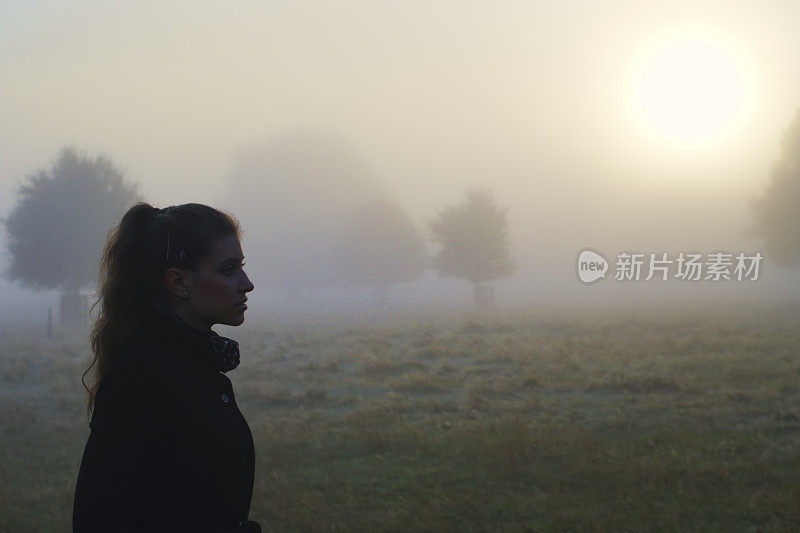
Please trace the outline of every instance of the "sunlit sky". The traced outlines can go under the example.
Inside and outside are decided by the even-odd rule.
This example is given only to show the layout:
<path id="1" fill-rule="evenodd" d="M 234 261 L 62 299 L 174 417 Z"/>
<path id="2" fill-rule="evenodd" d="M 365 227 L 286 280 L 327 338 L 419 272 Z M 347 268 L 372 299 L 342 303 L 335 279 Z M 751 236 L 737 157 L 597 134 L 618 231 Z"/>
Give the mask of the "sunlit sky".
<path id="1" fill-rule="evenodd" d="M 500 203 L 509 207 L 512 235 L 523 269 L 533 270 L 535 257 L 575 253 L 579 247 L 719 248 L 758 247 L 738 234 L 748 223 L 747 198 L 762 191 L 779 150 L 781 136 L 800 104 L 800 2 L 585 2 L 479 1 L 157 2 L 145 0 L 121 3 L 82 0 L 74 2 L 0 2 L 0 212 L 7 213 L 15 203 L 14 184 L 37 169 L 47 168 L 61 146 L 71 143 L 91 154 L 108 153 L 158 206 L 191 201 L 224 202 L 235 212 L 236 192 L 229 181 L 235 155 L 244 147 L 294 132 L 327 131 L 348 143 L 419 224 L 474 185 L 490 185 Z"/>

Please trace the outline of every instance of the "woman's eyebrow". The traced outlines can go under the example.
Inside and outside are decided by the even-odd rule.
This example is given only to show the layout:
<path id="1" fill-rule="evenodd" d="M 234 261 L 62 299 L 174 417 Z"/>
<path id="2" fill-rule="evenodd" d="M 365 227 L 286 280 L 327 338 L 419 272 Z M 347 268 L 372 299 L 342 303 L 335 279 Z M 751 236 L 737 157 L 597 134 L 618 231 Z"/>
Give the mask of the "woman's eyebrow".
<path id="1" fill-rule="evenodd" d="M 243 256 L 239 258 L 232 257 L 227 259 L 220 264 L 221 267 L 230 263 L 236 263 L 240 262 L 244 260 L 244 256 Z"/>

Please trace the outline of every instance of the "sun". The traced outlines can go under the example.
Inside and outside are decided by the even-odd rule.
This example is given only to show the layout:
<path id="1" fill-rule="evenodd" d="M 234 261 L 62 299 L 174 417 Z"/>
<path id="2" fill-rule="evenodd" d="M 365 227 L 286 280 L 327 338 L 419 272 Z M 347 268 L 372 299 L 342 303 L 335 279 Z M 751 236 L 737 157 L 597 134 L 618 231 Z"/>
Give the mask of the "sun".
<path id="1" fill-rule="evenodd" d="M 733 57 L 718 46 L 710 42 L 697 39 L 684 39 L 661 46 L 644 60 L 636 80 L 636 98 L 641 116 L 652 131 L 673 141 L 691 146 L 717 138 L 725 134 L 741 114 L 744 102 L 745 85 L 741 71 Z"/>

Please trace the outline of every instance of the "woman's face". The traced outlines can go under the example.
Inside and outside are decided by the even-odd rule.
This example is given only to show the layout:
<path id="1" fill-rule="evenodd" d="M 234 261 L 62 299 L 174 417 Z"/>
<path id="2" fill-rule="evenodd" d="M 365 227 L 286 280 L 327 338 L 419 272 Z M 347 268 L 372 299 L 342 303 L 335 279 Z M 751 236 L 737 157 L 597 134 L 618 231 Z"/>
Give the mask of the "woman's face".
<path id="1" fill-rule="evenodd" d="M 239 305 L 246 299 L 246 294 L 255 288 L 242 268 L 244 258 L 239 241 L 235 234 L 218 239 L 211 248 L 208 255 L 200 263 L 197 270 L 184 278 L 185 287 L 190 297 L 176 301 L 174 311 L 192 325 L 200 329 L 207 330 L 217 323 L 235 326 L 243 323 L 246 306 Z"/>

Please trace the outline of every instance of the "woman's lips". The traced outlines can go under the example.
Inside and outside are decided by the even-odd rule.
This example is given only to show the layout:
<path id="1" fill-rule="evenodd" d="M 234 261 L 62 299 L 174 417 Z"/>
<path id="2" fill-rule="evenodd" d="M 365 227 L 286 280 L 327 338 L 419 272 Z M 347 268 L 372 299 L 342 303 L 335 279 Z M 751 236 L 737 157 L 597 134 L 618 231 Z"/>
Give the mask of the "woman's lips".
<path id="1" fill-rule="evenodd" d="M 239 303 L 241 304 L 236 304 L 235 308 L 236 307 L 245 310 L 247 309 L 247 305 L 244 303 Z"/>

